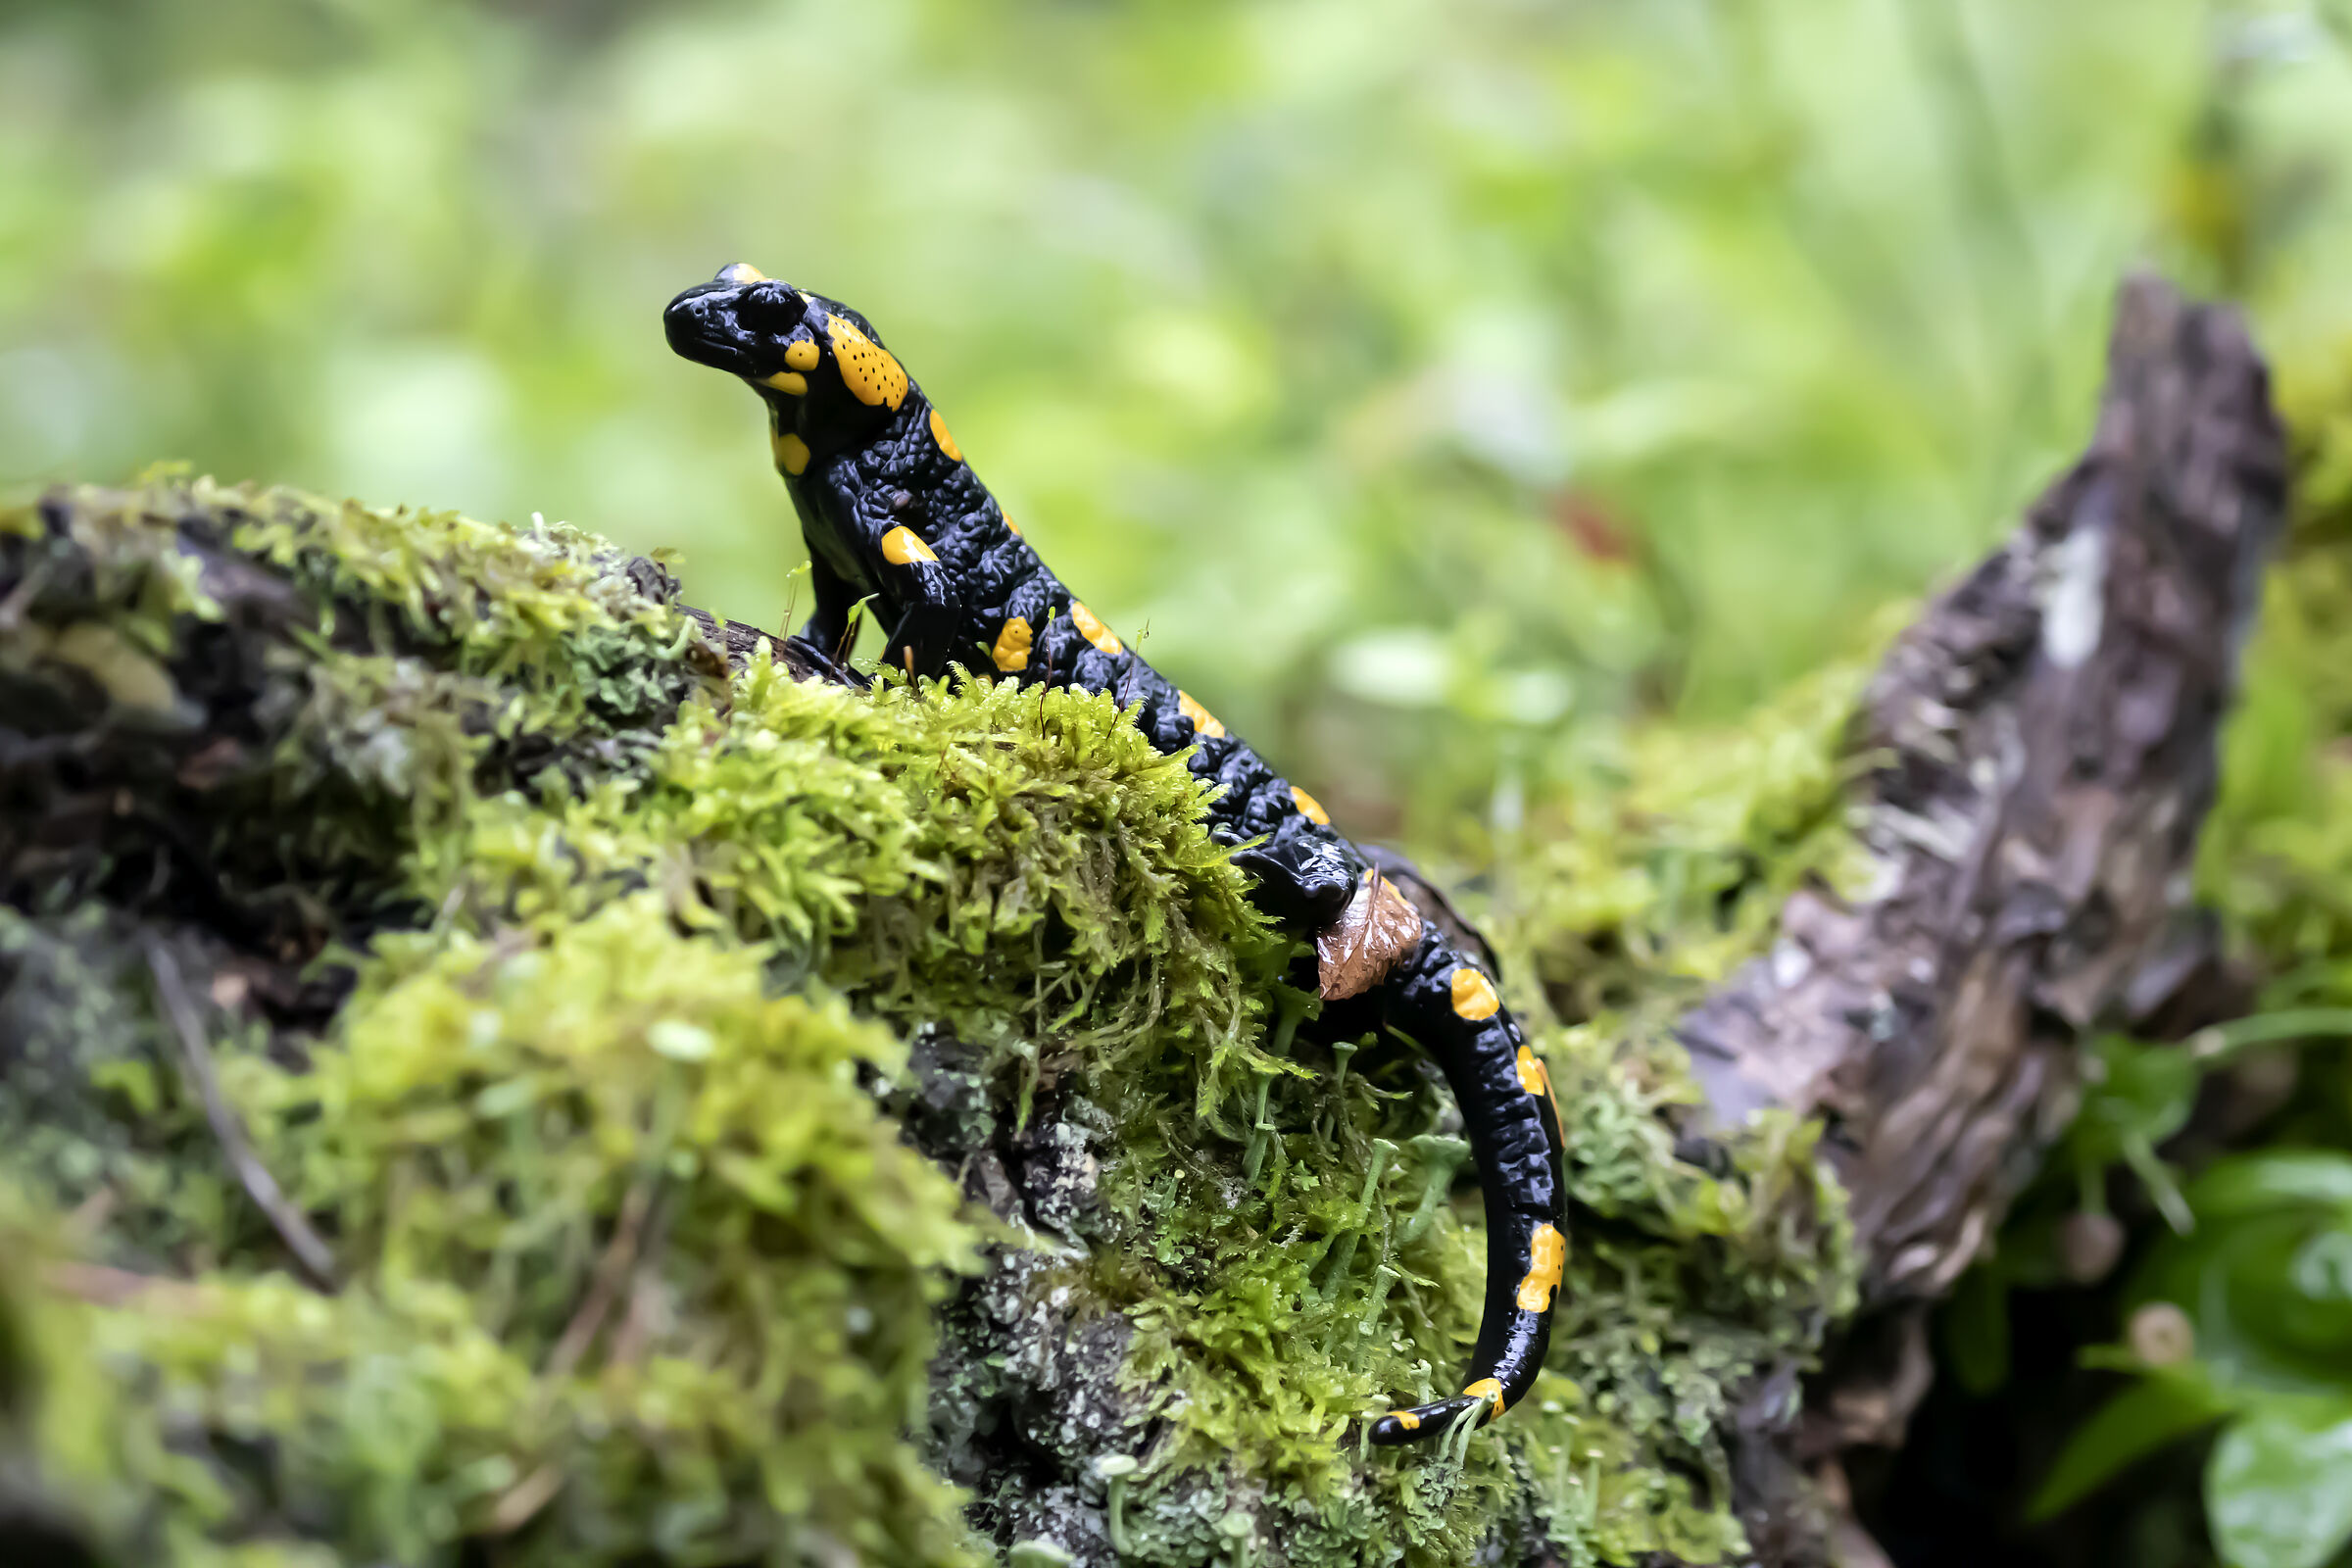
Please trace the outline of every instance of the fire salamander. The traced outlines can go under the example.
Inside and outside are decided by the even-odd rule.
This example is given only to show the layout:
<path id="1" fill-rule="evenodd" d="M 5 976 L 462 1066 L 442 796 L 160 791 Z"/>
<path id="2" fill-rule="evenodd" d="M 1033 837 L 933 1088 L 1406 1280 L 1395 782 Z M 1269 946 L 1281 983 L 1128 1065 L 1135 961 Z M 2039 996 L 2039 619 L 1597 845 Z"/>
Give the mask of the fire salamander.
<path id="1" fill-rule="evenodd" d="M 803 526 L 813 567 L 814 609 L 801 635 L 824 654 L 844 654 L 854 606 L 870 598 L 888 634 L 885 660 L 912 674 L 939 675 L 956 663 L 1000 677 L 1114 693 L 1161 753 L 1191 750 L 1190 769 L 1222 789 L 1208 808 L 1210 830 L 1256 879 L 1255 898 L 1273 917 L 1316 938 L 1321 994 L 1334 1000 L 1361 995 L 1381 1024 L 1426 1052 L 1443 1071 L 1458 1102 L 1482 1182 L 1490 1249 L 1483 1320 L 1460 1395 L 1376 1417 L 1368 1437 L 1378 1445 L 1410 1444 L 1447 1431 L 1470 1412 L 1488 1422 L 1524 1397 L 1541 1368 L 1565 1262 L 1562 1131 L 1544 1068 L 1498 999 L 1494 984 L 1336 830 L 1314 798 L 1283 779 L 1195 699 L 1164 679 L 1049 571 L 966 463 L 947 424 L 860 313 L 738 264 L 673 299 L 663 317 L 668 342 L 681 357 L 742 377 L 767 405 L 773 456 Z"/>

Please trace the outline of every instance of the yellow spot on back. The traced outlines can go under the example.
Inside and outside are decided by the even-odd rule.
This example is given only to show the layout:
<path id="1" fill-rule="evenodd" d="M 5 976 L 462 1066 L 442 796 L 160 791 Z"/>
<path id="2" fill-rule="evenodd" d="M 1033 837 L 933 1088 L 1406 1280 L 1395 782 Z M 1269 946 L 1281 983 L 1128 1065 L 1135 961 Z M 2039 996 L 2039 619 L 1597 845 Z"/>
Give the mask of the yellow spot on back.
<path id="1" fill-rule="evenodd" d="M 797 476 L 805 472 L 809 465 L 811 454 L 805 441 L 795 433 L 782 433 L 773 437 L 771 445 L 776 464 L 787 474 Z"/>
<path id="2" fill-rule="evenodd" d="M 1488 1398 L 1491 1402 L 1490 1411 L 1485 1420 L 1490 1421 L 1503 1412 L 1505 1407 L 1500 1385 L 1497 1379 L 1490 1377 L 1473 1383 L 1464 1388 L 1462 1394 L 1466 1396 Z"/>
<path id="3" fill-rule="evenodd" d="M 1539 1225 L 1531 1238 L 1528 1270 L 1518 1288 L 1516 1298 L 1517 1305 L 1522 1311 L 1541 1312 L 1550 1309 L 1552 1296 L 1562 1279 L 1567 1252 L 1565 1238 L 1553 1224 L 1545 1222 Z"/>
<path id="4" fill-rule="evenodd" d="M 812 338 L 804 338 L 791 341 L 785 349 L 784 357 L 786 365 L 793 370 L 804 372 L 813 369 L 820 361 L 820 351 Z"/>
<path id="5" fill-rule="evenodd" d="M 1293 785 L 1290 792 L 1294 803 L 1300 812 L 1316 824 L 1326 826 L 1330 825 L 1330 818 L 1327 811 L 1310 794 Z"/>
<path id="6" fill-rule="evenodd" d="M 1023 537 L 1021 528 L 1007 514 L 1002 517 L 1005 527 L 1016 537 Z"/>
<path id="7" fill-rule="evenodd" d="M 1081 603 L 1073 602 L 1070 612 L 1071 620 L 1089 642 L 1102 652 L 1116 657 L 1124 652 L 1122 642 Z"/>
<path id="8" fill-rule="evenodd" d="M 1463 966 L 1455 970 L 1450 981 L 1451 1004 L 1456 1015 L 1466 1020 L 1477 1021 L 1491 1017 L 1499 1010 L 1499 1000 L 1488 978 L 1473 967 Z"/>
<path id="9" fill-rule="evenodd" d="M 1015 672 L 1026 668 L 1032 642 L 1032 628 L 1025 617 L 1015 614 L 1005 622 L 992 650 L 992 660 L 1001 671 Z"/>
<path id="10" fill-rule="evenodd" d="M 934 407 L 929 416 L 929 426 L 931 434 L 942 453 L 952 462 L 962 462 L 962 453 L 949 432 L 939 412 Z"/>
<path id="11" fill-rule="evenodd" d="M 938 559 L 932 549 L 909 528 L 903 525 L 892 528 L 884 535 L 881 548 L 886 560 L 892 564 L 905 565 L 915 562 L 934 562 Z"/>
<path id="12" fill-rule="evenodd" d="M 1421 1424 L 1419 1416 L 1413 1410 L 1399 1410 L 1391 1412 L 1403 1430 L 1410 1431 L 1418 1430 Z"/>
<path id="13" fill-rule="evenodd" d="M 740 286 L 768 280 L 765 274 L 751 264 L 737 263 L 724 268 L 719 275 L 720 280 L 729 284 Z"/>
<path id="14" fill-rule="evenodd" d="M 1202 737 L 1223 738 L 1228 733 L 1224 725 L 1190 695 L 1180 690 L 1178 694 L 1179 710 L 1193 723 L 1197 733 Z"/>
<path id="15" fill-rule="evenodd" d="M 807 381 L 804 374 L 790 370 L 776 372 L 764 378 L 762 385 L 796 396 L 806 395 Z"/>
<path id="16" fill-rule="evenodd" d="M 875 343 L 847 318 L 828 314 L 826 329 L 842 380 L 855 397 L 868 406 L 886 406 L 895 413 L 904 401 L 909 386 L 907 374 L 895 357 Z"/>

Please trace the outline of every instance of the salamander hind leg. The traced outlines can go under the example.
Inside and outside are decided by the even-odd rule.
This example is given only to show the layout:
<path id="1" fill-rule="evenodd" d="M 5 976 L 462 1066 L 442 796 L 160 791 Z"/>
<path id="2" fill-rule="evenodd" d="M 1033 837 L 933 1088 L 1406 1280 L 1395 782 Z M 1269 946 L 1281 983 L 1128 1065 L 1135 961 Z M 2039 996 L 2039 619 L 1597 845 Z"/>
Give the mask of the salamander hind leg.
<path id="1" fill-rule="evenodd" d="M 1390 975 L 1382 990 L 1383 1011 L 1389 1023 L 1420 1044 L 1444 1073 L 1456 1098 L 1481 1179 L 1488 1233 L 1487 1280 L 1480 1328 L 1459 1395 L 1376 1417 L 1369 1440 L 1384 1446 L 1413 1443 L 1452 1431 L 1467 1412 L 1484 1408 L 1481 1424 L 1504 1413 L 1529 1394 L 1542 1368 L 1567 1259 L 1563 1202 L 1564 1146 L 1548 1079 L 1482 969 L 1465 958 L 1433 925 L 1425 925 L 1420 943 Z"/>

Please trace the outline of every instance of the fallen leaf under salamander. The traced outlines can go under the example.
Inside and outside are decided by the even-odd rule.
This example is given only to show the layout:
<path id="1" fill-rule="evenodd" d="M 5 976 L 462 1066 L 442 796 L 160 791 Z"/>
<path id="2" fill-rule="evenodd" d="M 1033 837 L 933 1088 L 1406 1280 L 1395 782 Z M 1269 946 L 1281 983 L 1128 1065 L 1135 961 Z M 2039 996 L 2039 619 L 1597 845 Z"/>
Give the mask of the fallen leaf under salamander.
<path id="1" fill-rule="evenodd" d="M 865 318 L 850 308 L 737 264 L 673 299 L 663 317 L 668 342 L 683 358 L 741 376 L 767 406 L 773 457 L 802 523 L 811 561 L 815 609 L 800 636 L 826 656 L 843 656 L 854 605 L 870 597 L 889 635 L 884 660 L 914 674 L 940 675 L 955 663 L 1001 678 L 1113 692 L 1162 754 L 1191 750 L 1190 769 L 1223 788 L 1208 809 L 1210 831 L 1257 880 L 1252 897 L 1277 920 L 1316 938 L 1320 990 L 1331 1001 L 1363 995 L 1383 1024 L 1422 1048 L 1439 1066 L 1457 1100 L 1482 1182 L 1490 1248 L 1483 1317 L 1461 1395 L 1375 1417 L 1369 1440 L 1395 1446 L 1441 1435 L 1471 1412 L 1488 1421 L 1523 1398 L 1541 1369 L 1565 1261 L 1562 1132 L 1545 1069 L 1497 997 L 1491 979 L 1333 826 L 1323 808 L 1134 653 L 1047 568 L 974 473 L 943 420 Z"/>

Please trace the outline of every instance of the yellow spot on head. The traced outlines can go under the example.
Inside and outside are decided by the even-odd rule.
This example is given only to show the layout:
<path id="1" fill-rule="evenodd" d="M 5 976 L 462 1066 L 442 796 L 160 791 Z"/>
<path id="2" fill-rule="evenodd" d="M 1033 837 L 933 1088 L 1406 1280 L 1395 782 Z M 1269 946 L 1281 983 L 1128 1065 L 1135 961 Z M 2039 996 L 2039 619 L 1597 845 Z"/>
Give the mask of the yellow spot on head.
<path id="1" fill-rule="evenodd" d="M 1515 1303 L 1523 1311 L 1542 1312 L 1549 1309 L 1552 1297 L 1562 1279 L 1567 1252 L 1565 1237 L 1553 1224 L 1545 1222 L 1539 1225 L 1531 1238 L 1528 1270 L 1518 1288 Z"/>
<path id="2" fill-rule="evenodd" d="M 1462 1392 L 1463 1396 L 1491 1400 L 1490 1411 L 1485 1420 L 1491 1421 L 1503 1412 L 1505 1407 L 1500 1385 L 1497 1379 L 1490 1377 L 1470 1384 Z"/>
<path id="3" fill-rule="evenodd" d="M 1330 826 L 1330 818 L 1327 811 L 1310 794 L 1293 785 L 1290 792 L 1294 803 L 1299 811 L 1317 825 Z"/>
<path id="4" fill-rule="evenodd" d="M 855 397 L 868 406 L 886 406 L 895 413 L 903 402 L 910 385 L 906 373 L 895 357 L 875 343 L 847 318 L 828 314 L 825 327 L 842 380 Z"/>
<path id="5" fill-rule="evenodd" d="M 1421 1424 L 1419 1416 L 1413 1411 L 1408 1409 L 1390 1412 L 1404 1431 L 1417 1431 Z"/>
<path id="6" fill-rule="evenodd" d="M 794 432 L 775 435 L 771 443 L 776 464 L 788 475 L 798 476 L 806 471 L 810 462 L 811 454 L 806 442 Z"/>
<path id="7" fill-rule="evenodd" d="M 1228 733 L 1224 725 L 1190 695 L 1180 690 L 1178 694 L 1179 711 L 1192 722 L 1198 735 L 1206 738 L 1224 738 Z"/>
<path id="8" fill-rule="evenodd" d="M 1103 653 L 1116 657 L 1125 651 L 1118 638 L 1081 603 L 1073 602 L 1070 612 L 1071 620 L 1092 645 Z"/>
<path id="9" fill-rule="evenodd" d="M 799 372 L 787 370 L 774 373 L 764 378 L 762 384 L 773 389 L 795 396 L 805 395 L 808 389 L 806 377 Z"/>
<path id="10" fill-rule="evenodd" d="M 1549 1095 L 1548 1071 L 1528 1046 L 1523 1044 L 1518 1050 L 1516 1065 L 1518 1078 L 1525 1092 L 1531 1095 Z"/>
<path id="11" fill-rule="evenodd" d="M 1005 622 L 992 650 L 992 660 L 1001 671 L 1017 672 L 1026 668 L 1032 642 L 1032 627 L 1024 616 L 1014 615 Z"/>
<path id="12" fill-rule="evenodd" d="M 917 562 L 933 562 L 938 559 L 932 549 L 909 528 L 903 525 L 889 529 L 882 541 L 882 551 L 886 560 L 892 564 L 903 565 Z"/>
<path id="13" fill-rule="evenodd" d="M 1477 1021 L 1491 1017 L 1499 1010 L 1499 999 L 1486 976 L 1468 965 L 1455 969 L 1450 981 L 1451 1004 L 1456 1015 L 1466 1020 Z"/>
<path id="14" fill-rule="evenodd" d="M 939 412 L 934 407 L 929 416 L 929 426 L 931 434 L 942 453 L 952 462 L 962 462 L 962 454 L 949 432 Z"/>
<path id="15" fill-rule="evenodd" d="M 737 263 L 722 269 L 717 280 L 732 285 L 741 286 L 768 280 L 765 273 L 749 264 Z"/>
<path id="16" fill-rule="evenodd" d="M 813 369 L 820 361 L 820 352 L 815 342 L 809 338 L 800 338 L 787 343 L 784 355 L 785 363 L 792 370 L 804 372 Z"/>

